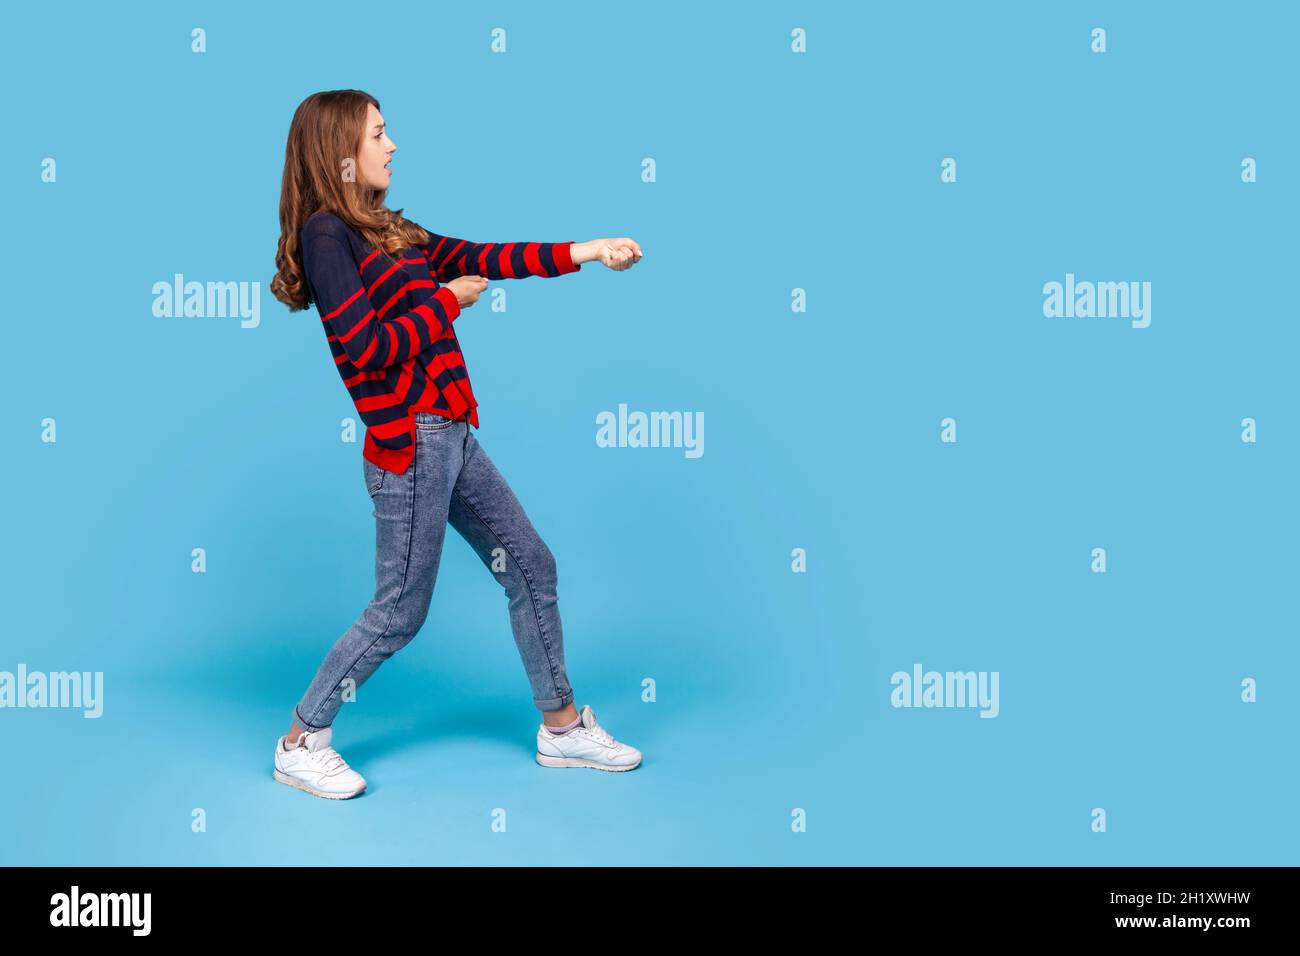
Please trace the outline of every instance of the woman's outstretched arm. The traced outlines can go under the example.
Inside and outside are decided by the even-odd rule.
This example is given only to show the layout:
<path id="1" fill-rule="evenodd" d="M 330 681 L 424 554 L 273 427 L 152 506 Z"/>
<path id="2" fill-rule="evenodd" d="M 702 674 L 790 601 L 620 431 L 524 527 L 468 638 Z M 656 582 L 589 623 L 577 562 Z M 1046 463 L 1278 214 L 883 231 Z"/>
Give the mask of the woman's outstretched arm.
<path id="1" fill-rule="evenodd" d="M 633 240 L 626 238 L 554 243 L 538 242 L 479 243 L 426 231 L 430 233 L 428 243 L 421 247 L 438 282 L 447 282 L 458 277 L 478 275 L 491 280 L 532 276 L 553 277 L 579 271 L 583 262 L 600 261 L 614 270 L 626 269 L 641 258 L 640 246 Z"/>
<path id="2" fill-rule="evenodd" d="M 447 282 L 458 277 L 478 275 L 491 280 L 532 276 L 553 277 L 579 271 L 580 263 L 573 260 L 570 250 L 575 244 L 571 242 L 536 242 L 478 243 L 430 232 L 428 243 L 421 247 L 438 282 Z"/>

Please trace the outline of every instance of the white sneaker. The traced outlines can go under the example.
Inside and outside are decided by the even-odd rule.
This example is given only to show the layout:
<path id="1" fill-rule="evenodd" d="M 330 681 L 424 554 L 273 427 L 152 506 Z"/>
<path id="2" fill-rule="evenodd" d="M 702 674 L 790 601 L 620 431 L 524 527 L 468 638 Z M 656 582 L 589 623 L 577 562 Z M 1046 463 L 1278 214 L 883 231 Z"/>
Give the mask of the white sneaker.
<path id="1" fill-rule="evenodd" d="M 317 731 L 301 734 L 296 743 L 285 750 L 287 735 L 281 737 L 276 744 L 274 780 L 326 799 L 346 799 L 361 793 L 367 787 L 364 778 L 349 767 L 338 752 L 331 746 L 332 728 L 327 727 Z"/>
<path id="2" fill-rule="evenodd" d="M 537 734 L 537 763 L 549 767 L 584 767 L 612 771 L 624 771 L 634 769 L 642 761 L 642 754 L 639 750 L 615 740 L 599 725 L 589 705 L 584 705 L 580 711 L 581 724 L 564 735 L 552 734 L 543 722 Z"/>

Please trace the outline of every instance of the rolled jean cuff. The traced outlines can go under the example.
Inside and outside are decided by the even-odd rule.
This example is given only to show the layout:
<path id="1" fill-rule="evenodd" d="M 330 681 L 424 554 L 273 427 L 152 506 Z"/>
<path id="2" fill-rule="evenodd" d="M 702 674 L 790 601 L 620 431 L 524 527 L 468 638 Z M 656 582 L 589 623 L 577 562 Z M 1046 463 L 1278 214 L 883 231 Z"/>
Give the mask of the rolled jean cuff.
<path id="1" fill-rule="evenodd" d="M 314 732 L 323 729 L 326 725 L 314 725 L 309 723 L 303 719 L 297 707 L 294 707 L 294 719 L 298 726 L 306 733 Z"/>
<path id="2" fill-rule="evenodd" d="M 574 698 L 574 692 L 570 690 L 559 697 L 555 697 L 542 699 L 534 699 L 535 706 L 542 711 L 553 711 L 562 710 L 573 702 Z"/>

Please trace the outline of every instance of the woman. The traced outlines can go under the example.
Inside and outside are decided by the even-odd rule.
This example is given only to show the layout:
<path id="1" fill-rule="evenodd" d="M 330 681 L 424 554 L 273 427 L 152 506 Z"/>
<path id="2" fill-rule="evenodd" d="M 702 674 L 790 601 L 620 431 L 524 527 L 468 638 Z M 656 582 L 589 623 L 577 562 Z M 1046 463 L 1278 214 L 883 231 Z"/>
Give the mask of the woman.
<path id="1" fill-rule="evenodd" d="M 288 733 L 276 743 L 274 779 L 320 797 L 343 800 L 364 791 L 365 781 L 331 746 L 332 724 L 342 703 L 380 664 L 414 637 L 428 614 L 447 523 L 468 541 L 505 590 L 514 637 L 543 720 L 537 731 L 537 762 L 543 766 L 630 770 L 641 763 L 641 752 L 615 740 L 599 725 L 589 705 L 577 710 L 565 670 L 554 558 L 469 426 L 479 426 L 475 401 L 453 323 L 485 290 L 488 280 L 569 274 L 590 260 L 621 272 L 641 259 L 640 246 L 630 238 L 557 243 L 476 243 L 432 233 L 384 206 L 394 148 L 375 98 L 357 90 L 314 93 L 298 107 L 289 130 L 280 209 L 282 231 L 272 292 L 293 311 L 315 303 L 333 359 L 366 428 L 361 464 L 377 527 L 376 591 L 368 607 L 332 647 L 298 705 Z"/>

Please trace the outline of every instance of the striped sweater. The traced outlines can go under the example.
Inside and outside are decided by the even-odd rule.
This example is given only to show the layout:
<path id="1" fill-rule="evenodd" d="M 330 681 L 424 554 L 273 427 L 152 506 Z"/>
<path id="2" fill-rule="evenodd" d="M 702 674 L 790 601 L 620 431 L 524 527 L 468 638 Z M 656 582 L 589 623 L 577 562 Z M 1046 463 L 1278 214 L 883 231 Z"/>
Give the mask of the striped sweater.
<path id="1" fill-rule="evenodd" d="M 301 231 L 301 250 L 310 303 L 315 302 L 337 370 L 366 428 L 362 455 L 378 467 L 401 474 L 409 467 L 415 449 L 415 411 L 430 411 L 478 426 L 477 405 L 453 325 L 461 310 L 454 291 L 441 284 L 463 275 L 479 275 L 491 280 L 532 276 L 553 277 L 581 270 L 571 259 L 571 242 L 476 243 L 431 233 L 427 245 L 406 247 L 393 262 L 334 213 L 319 211 L 306 220 Z"/>

